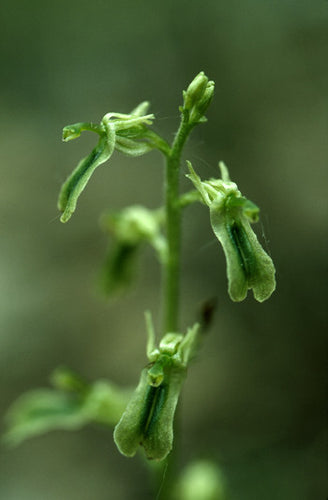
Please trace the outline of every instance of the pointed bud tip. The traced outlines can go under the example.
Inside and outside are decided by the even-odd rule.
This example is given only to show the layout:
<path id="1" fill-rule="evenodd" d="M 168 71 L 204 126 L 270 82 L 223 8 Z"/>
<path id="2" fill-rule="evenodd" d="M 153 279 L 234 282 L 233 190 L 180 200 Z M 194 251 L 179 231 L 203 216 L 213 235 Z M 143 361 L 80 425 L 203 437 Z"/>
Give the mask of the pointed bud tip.
<path id="1" fill-rule="evenodd" d="M 206 90 L 208 82 L 208 78 L 207 78 L 202 70 L 192 81 L 189 85 L 186 91 L 183 91 L 184 105 L 185 110 L 191 111 L 193 107 L 197 105 L 197 103 L 201 101 Z"/>

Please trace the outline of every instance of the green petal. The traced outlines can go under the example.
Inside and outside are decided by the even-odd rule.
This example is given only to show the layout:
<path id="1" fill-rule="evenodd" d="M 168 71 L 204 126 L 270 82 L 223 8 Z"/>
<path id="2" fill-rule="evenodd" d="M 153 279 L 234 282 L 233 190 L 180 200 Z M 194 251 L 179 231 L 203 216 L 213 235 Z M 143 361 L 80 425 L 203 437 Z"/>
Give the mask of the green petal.
<path id="1" fill-rule="evenodd" d="M 148 101 L 143 101 L 135 108 L 129 113 L 132 115 L 137 116 L 139 117 L 144 116 L 149 108 L 150 104 Z"/>

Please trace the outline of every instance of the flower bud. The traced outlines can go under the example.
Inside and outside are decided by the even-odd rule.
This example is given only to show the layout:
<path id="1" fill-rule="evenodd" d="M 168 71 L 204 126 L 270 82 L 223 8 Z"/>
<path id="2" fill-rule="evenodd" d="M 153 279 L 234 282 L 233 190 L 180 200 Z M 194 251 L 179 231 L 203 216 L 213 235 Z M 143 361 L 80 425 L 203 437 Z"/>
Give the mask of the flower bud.
<path id="1" fill-rule="evenodd" d="M 198 122 L 205 121 L 205 119 L 204 115 L 208 108 L 213 97 L 214 93 L 214 83 L 213 81 L 209 81 L 201 99 L 195 106 L 192 110 L 191 114 L 190 115 L 190 121 L 193 122 Z"/>
<path id="2" fill-rule="evenodd" d="M 194 124 L 199 123 L 206 120 L 204 115 L 210 103 L 214 93 L 214 82 L 208 80 L 204 73 L 205 72 L 200 72 L 194 79 L 190 84 L 186 91 L 183 92 L 184 102 L 183 110 L 189 112 L 189 123 Z"/>
<path id="3" fill-rule="evenodd" d="M 205 76 L 204 72 L 200 72 L 193 80 L 189 85 L 186 91 L 183 92 L 184 102 L 184 109 L 191 111 L 191 110 L 202 98 L 206 88 L 209 79 Z"/>

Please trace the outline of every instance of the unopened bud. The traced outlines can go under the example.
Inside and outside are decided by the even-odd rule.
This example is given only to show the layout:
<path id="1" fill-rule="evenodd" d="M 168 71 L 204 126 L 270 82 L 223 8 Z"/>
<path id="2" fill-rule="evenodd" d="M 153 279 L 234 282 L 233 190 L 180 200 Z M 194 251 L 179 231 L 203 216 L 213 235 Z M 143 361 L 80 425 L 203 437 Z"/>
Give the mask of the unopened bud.
<path id="1" fill-rule="evenodd" d="M 184 109 L 191 111 L 191 110 L 202 98 L 206 88 L 209 79 L 205 76 L 204 72 L 200 72 L 193 80 L 190 84 L 187 89 L 183 94 L 184 98 Z"/>

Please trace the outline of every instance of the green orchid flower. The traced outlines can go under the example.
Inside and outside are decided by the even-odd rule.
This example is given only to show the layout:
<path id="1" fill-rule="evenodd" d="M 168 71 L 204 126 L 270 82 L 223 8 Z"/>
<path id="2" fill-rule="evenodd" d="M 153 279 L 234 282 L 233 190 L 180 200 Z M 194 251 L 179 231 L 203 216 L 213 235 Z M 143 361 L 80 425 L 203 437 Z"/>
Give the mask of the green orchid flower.
<path id="1" fill-rule="evenodd" d="M 242 196 L 236 184 L 230 181 L 227 167 L 221 161 L 220 166 L 222 179 L 211 179 L 203 182 L 193 169 L 191 162 L 187 162 L 190 172 L 187 176 L 193 183 L 200 194 L 203 202 L 209 207 L 211 225 L 214 233 L 222 245 L 225 255 L 227 264 L 228 292 L 233 301 L 241 301 L 245 299 L 248 289 L 252 289 L 255 299 L 261 302 L 269 298 L 275 289 L 275 269 L 271 258 L 264 250 L 260 244 L 250 224 L 258 221 L 259 215 L 259 209 L 254 203 Z"/>
<path id="2" fill-rule="evenodd" d="M 173 423 L 175 411 L 184 378 L 185 378 L 187 366 L 196 348 L 198 337 L 199 324 L 194 325 L 185 335 L 177 333 L 168 333 L 162 339 L 157 349 L 154 345 L 154 334 L 150 318 L 148 315 L 148 332 L 149 338 L 148 342 L 147 353 L 150 364 L 142 370 L 140 381 L 128 405 L 114 431 L 114 440 L 120 452 L 127 457 L 133 457 L 137 451 L 140 445 L 144 448 L 147 458 L 160 461 L 166 458 L 173 446 Z"/>
<path id="3" fill-rule="evenodd" d="M 147 126 L 152 124 L 154 118 L 153 114 L 145 114 L 149 106 L 149 102 L 143 102 L 129 114 L 113 113 L 107 113 L 102 119 L 100 124 L 96 124 L 85 122 L 78 123 L 64 127 L 62 137 L 65 142 L 78 138 L 83 131 L 91 131 L 97 133 L 100 137 L 98 143 L 91 153 L 80 161 L 77 166 L 62 185 L 58 200 L 58 208 L 62 213 L 60 221 L 64 223 L 70 219 L 76 208 L 77 201 L 82 192 L 85 188 L 90 178 L 97 167 L 107 161 L 111 156 L 115 149 L 129 156 L 140 156 L 150 151 L 156 147 L 154 140 L 156 139 L 155 134 L 148 130 Z"/>
<path id="4" fill-rule="evenodd" d="M 114 237 L 114 241 L 110 248 L 103 270 L 101 278 L 103 291 L 109 296 L 114 296 L 126 290 L 131 283 L 135 273 L 136 267 L 136 258 L 139 250 L 143 244 L 148 243 L 154 248 L 160 261 L 164 262 L 167 254 L 166 241 L 162 232 L 165 216 L 162 209 L 151 210 L 139 205 L 133 205 L 120 211 L 104 214 L 101 219 L 101 224 L 105 232 L 110 234 Z"/>

